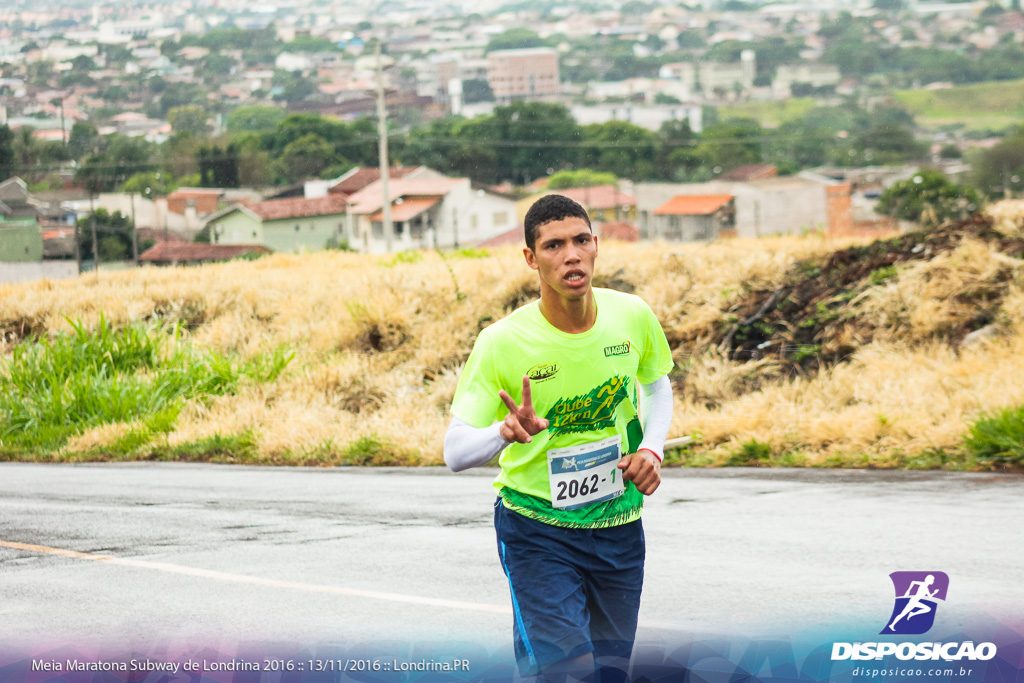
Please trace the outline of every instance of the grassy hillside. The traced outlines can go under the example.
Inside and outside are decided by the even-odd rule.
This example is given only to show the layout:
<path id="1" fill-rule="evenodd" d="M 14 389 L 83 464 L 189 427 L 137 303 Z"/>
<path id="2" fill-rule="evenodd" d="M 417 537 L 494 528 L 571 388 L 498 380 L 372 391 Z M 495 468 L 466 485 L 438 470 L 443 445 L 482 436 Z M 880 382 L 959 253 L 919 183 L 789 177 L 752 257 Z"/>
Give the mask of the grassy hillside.
<path id="1" fill-rule="evenodd" d="M 894 96 L 913 114 L 920 125 L 931 128 L 961 123 L 974 130 L 1001 130 L 1024 122 L 1024 80 L 1015 80 L 965 85 L 939 90 L 911 90 L 897 91 Z"/>
<path id="2" fill-rule="evenodd" d="M 961 124 L 970 130 L 983 130 L 1000 131 L 1024 122 L 1024 80 L 1014 80 L 965 85 L 939 90 L 897 90 L 892 96 L 913 114 L 918 125 L 932 130 L 945 126 Z M 777 101 L 737 103 L 718 107 L 721 120 L 733 118 L 752 118 L 767 127 L 775 127 L 784 122 L 798 118 L 817 105 L 812 98 L 791 98 Z"/>
<path id="3" fill-rule="evenodd" d="M 82 277 L 75 281 L 0 286 L 0 458 L 42 460 L 175 459 L 284 464 L 439 464 L 449 407 L 460 369 L 480 329 L 537 295 L 535 274 L 526 268 L 518 248 L 448 255 L 411 253 L 389 258 L 328 252 L 186 269 L 150 269 Z M 1024 402 L 1024 242 L 1020 238 L 1023 207 L 1005 204 L 995 227 L 985 220 L 877 243 L 836 242 L 817 236 L 682 245 L 601 243 L 598 284 L 636 292 L 650 303 L 667 332 L 675 359 L 676 407 L 671 436 L 695 436 L 694 446 L 671 454 L 672 461 L 698 465 L 736 464 L 976 468 L 1013 460 L 1021 447 L 999 441 L 1022 424 L 1013 412 Z M 988 326 L 989 339 L 964 347 L 967 333 Z"/>
<path id="4" fill-rule="evenodd" d="M 747 118 L 756 120 L 764 127 L 776 127 L 782 123 L 798 118 L 816 106 L 815 100 L 811 98 L 787 98 L 781 100 L 762 102 L 746 102 L 724 105 L 718 107 L 719 118 L 724 121 L 735 118 Z"/>

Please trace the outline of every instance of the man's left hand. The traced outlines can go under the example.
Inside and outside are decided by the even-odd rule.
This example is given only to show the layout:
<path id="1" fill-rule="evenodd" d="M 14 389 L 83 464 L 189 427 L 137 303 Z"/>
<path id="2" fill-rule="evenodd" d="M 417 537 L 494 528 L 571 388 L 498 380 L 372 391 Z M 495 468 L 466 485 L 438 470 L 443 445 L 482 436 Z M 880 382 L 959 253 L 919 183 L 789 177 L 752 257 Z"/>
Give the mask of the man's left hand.
<path id="1" fill-rule="evenodd" d="M 622 477 L 624 481 L 632 481 L 638 490 L 645 495 L 650 495 L 659 487 L 661 480 L 661 460 L 651 451 L 643 449 L 634 453 L 628 454 L 621 459 L 617 467 L 623 471 Z"/>

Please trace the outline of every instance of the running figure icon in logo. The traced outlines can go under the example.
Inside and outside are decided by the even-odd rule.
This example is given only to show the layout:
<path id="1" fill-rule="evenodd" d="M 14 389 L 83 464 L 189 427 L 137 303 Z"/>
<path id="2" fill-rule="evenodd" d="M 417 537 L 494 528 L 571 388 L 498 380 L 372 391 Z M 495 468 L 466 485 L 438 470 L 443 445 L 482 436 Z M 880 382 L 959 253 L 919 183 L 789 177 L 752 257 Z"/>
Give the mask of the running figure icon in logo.
<path id="1" fill-rule="evenodd" d="M 906 571 L 889 574 L 894 586 L 896 598 L 893 610 L 887 625 L 880 633 L 912 635 L 926 633 L 932 626 L 936 615 L 937 601 L 944 601 L 948 590 L 949 578 L 944 572 L 933 571 L 925 572 L 913 572 Z"/>

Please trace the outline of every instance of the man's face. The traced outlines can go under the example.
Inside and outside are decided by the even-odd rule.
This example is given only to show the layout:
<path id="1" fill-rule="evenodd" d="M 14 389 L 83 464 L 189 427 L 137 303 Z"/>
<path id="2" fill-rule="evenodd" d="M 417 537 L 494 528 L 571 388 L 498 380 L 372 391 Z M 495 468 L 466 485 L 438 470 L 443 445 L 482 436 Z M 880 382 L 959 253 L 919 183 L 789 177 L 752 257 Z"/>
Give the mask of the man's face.
<path id="1" fill-rule="evenodd" d="M 590 292 L 597 253 L 597 239 L 592 233 L 586 221 L 578 217 L 569 217 L 564 219 L 547 222 L 538 227 L 534 250 L 525 247 L 524 254 L 528 265 L 540 274 L 542 292 L 546 288 L 567 299 L 578 299 Z"/>

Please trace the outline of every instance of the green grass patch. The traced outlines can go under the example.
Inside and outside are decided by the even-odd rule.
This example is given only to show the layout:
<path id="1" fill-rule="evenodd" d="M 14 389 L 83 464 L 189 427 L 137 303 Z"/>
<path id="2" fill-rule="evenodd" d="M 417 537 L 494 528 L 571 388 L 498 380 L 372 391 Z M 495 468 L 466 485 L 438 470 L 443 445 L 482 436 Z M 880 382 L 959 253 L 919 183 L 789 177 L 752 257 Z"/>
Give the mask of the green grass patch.
<path id="1" fill-rule="evenodd" d="M 462 248 L 453 252 L 453 256 L 458 258 L 473 259 L 488 258 L 491 254 L 486 248 Z"/>
<path id="2" fill-rule="evenodd" d="M 886 266 L 881 268 L 874 270 L 869 273 L 869 281 L 872 286 L 878 286 L 897 275 L 897 270 L 895 266 Z"/>
<path id="3" fill-rule="evenodd" d="M 752 438 L 747 441 L 742 443 L 738 449 L 731 452 L 724 464 L 726 466 L 764 466 L 770 464 L 772 453 L 772 449 L 770 444 Z"/>
<path id="4" fill-rule="evenodd" d="M 747 118 L 756 120 L 764 127 L 776 127 L 782 123 L 799 118 L 818 105 L 813 98 L 789 98 L 783 100 L 763 102 L 747 102 L 718 106 L 719 120 L 725 121 L 735 118 Z"/>
<path id="5" fill-rule="evenodd" d="M 372 433 L 368 436 L 363 436 L 348 444 L 340 450 L 340 460 L 342 464 L 361 466 L 412 466 L 420 464 L 420 458 L 418 454 L 402 448 Z"/>
<path id="6" fill-rule="evenodd" d="M 228 463 L 244 463 L 253 462 L 257 455 L 257 440 L 255 435 L 250 429 L 237 434 L 217 434 L 201 439 L 177 445 L 172 448 L 158 448 L 153 451 L 153 457 L 163 460 Z"/>
<path id="7" fill-rule="evenodd" d="M 921 89 L 896 91 L 893 96 L 914 115 L 920 125 L 935 128 L 960 123 L 973 130 L 1001 130 L 1019 123 L 1024 116 L 1024 79 L 964 85 L 940 90 L 925 90 Z"/>
<path id="8" fill-rule="evenodd" d="M 395 254 L 392 258 L 380 261 L 380 265 L 387 267 L 393 267 L 400 264 L 412 264 L 422 261 L 423 257 L 422 252 L 415 250 L 406 250 Z"/>
<path id="9" fill-rule="evenodd" d="M 1003 465 L 1020 466 L 1024 465 L 1024 406 L 1013 408 L 1007 408 L 982 416 L 971 425 L 963 443 L 965 448 L 979 463 L 989 465 Z"/>
<path id="10" fill-rule="evenodd" d="M 233 392 L 244 377 L 257 382 L 270 381 L 278 376 L 294 356 L 284 348 L 245 364 L 217 351 L 195 349 L 184 337 L 181 325 L 135 324 L 116 329 L 102 317 L 95 330 L 71 320 L 72 333 L 25 340 L 15 348 L 11 357 L 0 365 L 0 447 L 5 451 L 51 451 L 64 445 L 69 438 L 99 425 L 123 422 L 135 425 L 114 446 L 115 452 L 133 452 L 149 443 L 154 435 L 171 431 L 183 405 L 190 400 Z"/>

